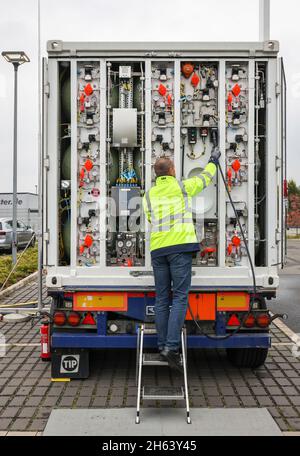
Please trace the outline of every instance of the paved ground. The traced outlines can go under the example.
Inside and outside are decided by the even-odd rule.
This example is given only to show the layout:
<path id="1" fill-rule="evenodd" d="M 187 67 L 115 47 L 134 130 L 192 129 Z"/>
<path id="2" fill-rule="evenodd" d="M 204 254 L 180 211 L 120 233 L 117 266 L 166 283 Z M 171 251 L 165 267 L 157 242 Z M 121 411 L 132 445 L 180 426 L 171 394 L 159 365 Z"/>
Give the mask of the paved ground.
<path id="1" fill-rule="evenodd" d="M 30 302 L 37 302 L 38 297 L 37 292 L 37 279 L 32 281 L 24 286 L 4 296 L 1 296 L 0 299 L 1 305 L 5 304 L 14 305 L 14 304 Z M 45 305 L 49 305 L 51 298 L 47 296 L 46 286 L 43 289 L 43 301 Z M 34 308 L 34 305 L 30 306 Z"/>
<path id="2" fill-rule="evenodd" d="M 271 301 L 270 306 L 273 312 L 287 313 L 289 316 L 288 325 L 294 332 L 300 333 L 300 279 L 299 281 L 300 273 L 300 240 L 288 240 L 288 246 L 287 263 L 285 268 L 280 273 L 280 285 L 277 298 Z"/>
<path id="3" fill-rule="evenodd" d="M 131 350 L 123 350 L 121 358 L 118 350 L 105 350 L 92 353 L 90 366 L 91 374 L 88 380 L 76 380 L 66 383 L 52 383 L 50 376 L 50 365 L 39 360 L 39 325 L 35 322 L 32 327 L 30 322 L 16 325 L 0 322 L 0 330 L 6 337 L 8 345 L 6 357 L 0 359 L 0 433 L 27 431 L 35 433 L 43 430 L 53 407 L 64 408 L 134 407 L 136 400 L 135 373 L 135 352 Z M 224 407 L 233 408 L 266 407 L 270 412 L 282 431 L 300 431 L 300 357 L 295 357 L 292 352 L 293 342 L 278 327 L 272 326 L 273 342 L 265 367 L 255 370 L 234 368 L 227 360 L 223 350 L 190 350 L 188 358 L 189 372 L 189 382 L 192 407 Z M 181 384 L 181 377 L 166 369 L 158 375 L 157 369 L 148 367 L 145 377 L 145 383 L 158 385 Z M 9 298 L 9 303 L 36 299 L 36 284 L 29 284 Z M 299 295 L 290 295 L 291 302 L 287 303 L 285 311 L 289 313 L 290 306 Z M 163 406 L 183 406 L 179 403 L 164 404 Z M 146 406 L 161 405 L 149 401 Z"/>
<path id="4" fill-rule="evenodd" d="M 135 352 L 130 350 L 123 351 L 121 358 L 118 350 L 96 352 L 92 353 L 90 378 L 86 380 L 79 380 L 66 383 L 52 383 L 50 377 L 50 365 L 39 360 L 38 325 L 36 324 L 31 328 L 29 322 L 12 326 L 1 323 L 0 330 L 6 335 L 9 346 L 7 356 L 0 361 L 0 431 L 43 431 L 52 407 L 87 408 L 135 406 L 136 395 L 135 378 Z M 191 406 L 196 407 L 267 407 L 277 423 L 283 431 L 300 431 L 300 360 L 293 356 L 291 350 L 291 342 L 278 328 L 273 327 L 273 348 L 264 367 L 254 371 L 248 369 L 240 370 L 231 366 L 222 350 L 202 351 L 190 350 L 189 355 L 189 382 L 191 393 Z M 177 384 L 182 380 L 174 373 L 169 378 L 169 370 L 165 369 L 165 375 L 158 375 L 156 368 L 149 368 L 145 383 L 158 385 Z M 13 344 L 28 344 L 26 347 Z M 149 406 L 155 405 L 149 401 Z"/>

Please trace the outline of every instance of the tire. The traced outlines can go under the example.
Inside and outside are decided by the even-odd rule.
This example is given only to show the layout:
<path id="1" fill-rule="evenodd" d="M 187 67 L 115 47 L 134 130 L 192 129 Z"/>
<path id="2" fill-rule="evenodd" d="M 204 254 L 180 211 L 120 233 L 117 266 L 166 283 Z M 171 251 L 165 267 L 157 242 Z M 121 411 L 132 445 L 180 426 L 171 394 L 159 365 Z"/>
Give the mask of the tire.
<path id="1" fill-rule="evenodd" d="M 241 368 L 252 368 L 254 369 L 263 366 L 265 362 L 268 355 L 268 348 L 241 348 L 233 349 L 235 348 L 230 348 L 226 350 L 228 360 L 235 366 Z M 267 306 L 265 298 L 259 297 L 260 304 L 259 308 L 262 310 L 267 310 Z"/>
<path id="2" fill-rule="evenodd" d="M 31 242 L 30 245 L 30 247 L 34 247 L 36 242 L 36 238 L 34 237 Z"/>
<path id="3" fill-rule="evenodd" d="M 236 349 L 232 348 L 226 349 L 227 356 L 230 362 L 237 367 L 242 368 L 256 368 L 260 367 L 264 364 L 268 354 L 268 348 L 240 348 Z"/>

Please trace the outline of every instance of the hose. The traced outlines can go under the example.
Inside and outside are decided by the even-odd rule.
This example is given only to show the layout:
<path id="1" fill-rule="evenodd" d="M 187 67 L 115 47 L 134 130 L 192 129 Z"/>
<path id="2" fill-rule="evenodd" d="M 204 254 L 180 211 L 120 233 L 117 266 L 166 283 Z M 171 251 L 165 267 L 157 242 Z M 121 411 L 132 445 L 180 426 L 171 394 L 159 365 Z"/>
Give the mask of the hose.
<path id="1" fill-rule="evenodd" d="M 222 168 L 218 162 L 217 166 L 220 172 L 228 197 L 236 218 L 242 237 L 251 269 L 253 284 L 253 290 L 251 298 L 250 296 L 249 310 L 242 320 L 239 326 L 232 332 L 223 336 L 214 336 L 204 333 L 202 329 L 196 320 L 191 308 L 191 307 L 188 301 L 188 308 L 194 322 L 197 327 L 203 335 L 209 339 L 216 340 L 225 340 L 230 338 L 236 334 L 242 328 L 245 321 L 253 310 L 253 301 L 256 295 L 257 290 L 256 283 L 255 272 L 253 262 L 250 253 L 247 240 L 236 209 L 229 190 Z M 215 147 L 217 145 L 215 142 Z"/>

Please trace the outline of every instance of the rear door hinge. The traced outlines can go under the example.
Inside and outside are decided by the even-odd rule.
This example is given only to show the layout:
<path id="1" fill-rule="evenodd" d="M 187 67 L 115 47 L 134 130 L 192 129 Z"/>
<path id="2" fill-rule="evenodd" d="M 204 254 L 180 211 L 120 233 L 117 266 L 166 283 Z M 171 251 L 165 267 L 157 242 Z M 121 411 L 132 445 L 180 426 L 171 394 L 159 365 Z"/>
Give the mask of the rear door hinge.
<path id="1" fill-rule="evenodd" d="M 49 99 L 50 95 L 50 83 L 48 82 L 44 84 L 44 93 Z"/>
<path id="2" fill-rule="evenodd" d="M 279 229 L 276 229 L 275 234 L 275 240 L 276 244 L 279 244 L 280 243 L 282 239 L 281 232 Z"/>
<path id="3" fill-rule="evenodd" d="M 281 84 L 280 84 L 277 82 L 275 86 L 275 92 L 277 97 L 279 97 L 281 94 Z"/>
<path id="4" fill-rule="evenodd" d="M 47 231 L 43 233 L 43 240 L 48 243 L 50 242 L 50 235 L 49 231 Z"/>
<path id="5" fill-rule="evenodd" d="M 44 158 L 44 167 L 48 172 L 50 168 L 50 161 L 49 156 L 48 156 Z"/>
<path id="6" fill-rule="evenodd" d="M 276 155 L 275 166 L 277 172 L 280 168 L 281 170 L 282 164 L 282 162 L 281 158 L 280 158 L 277 156 Z"/>

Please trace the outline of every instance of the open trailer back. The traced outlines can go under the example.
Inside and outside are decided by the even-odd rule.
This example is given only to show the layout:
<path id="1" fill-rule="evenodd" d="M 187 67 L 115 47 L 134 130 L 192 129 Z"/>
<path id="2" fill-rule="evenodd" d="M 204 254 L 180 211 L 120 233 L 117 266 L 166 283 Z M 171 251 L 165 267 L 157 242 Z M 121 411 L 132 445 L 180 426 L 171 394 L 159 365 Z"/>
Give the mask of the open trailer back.
<path id="1" fill-rule="evenodd" d="M 216 133 L 222 155 L 220 161 L 235 208 L 234 212 L 219 173 L 212 184 L 194 202 L 194 214 L 201 250 L 194 258 L 190 306 L 198 323 L 196 327 L 188 310 L 186 317 L 188 347 L 226 347 L 229 358 L 240 366 L 258 366 L 264 362 L 270 343 L 270 317 L 265 301 L 274 297 L 279 283 L 278 270 L 285 261 L 286 152 L 285 145 L 285 81 L 282 61 L 278 56 L 279 46 L 276 41 L 245 43 L 124 43 L 66 42 L 55 40 L 48 42 L 48 59 L 44 61 L 44 263 L 48 293 L 52 296 L 51 344 L 54 376 L 84 377 L 88 375 L 88 353 L 91 348 L 136 348 L 137 329 L 142 322 L 154 323 L 155 293 L 149 246 L 149 226 L 141 211 L 141 198 L 154 182 L 153 163 L 162 154 L 174 160 L 178 180 L 198 175 L 208 161 Z M 253 276 L 236 215 L 244 231 L 255 271 L 256 293 L 253 297 Z M 156 334 L 144 341 L 148 347 L 156 347 Z"/>

